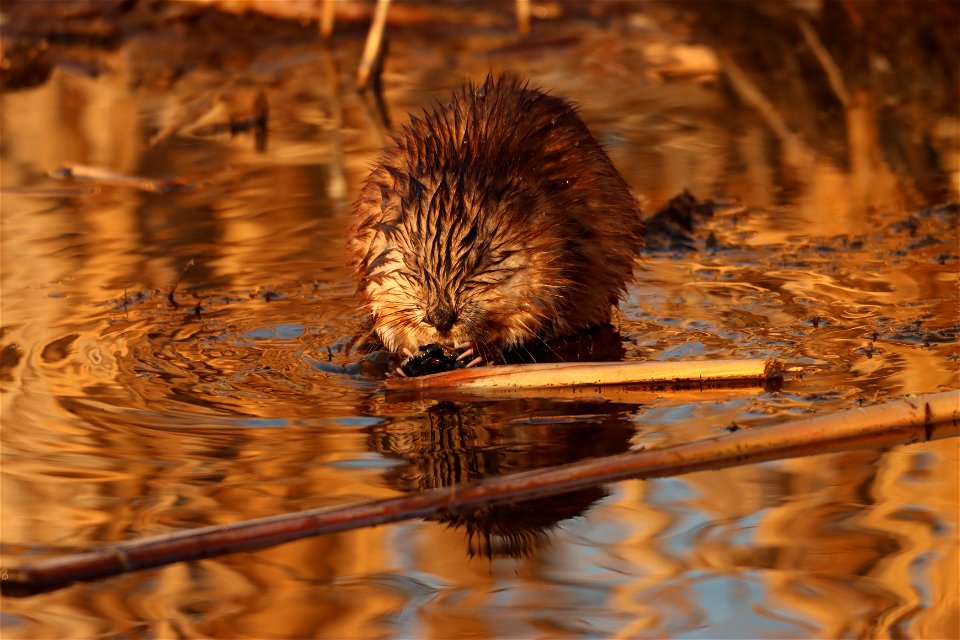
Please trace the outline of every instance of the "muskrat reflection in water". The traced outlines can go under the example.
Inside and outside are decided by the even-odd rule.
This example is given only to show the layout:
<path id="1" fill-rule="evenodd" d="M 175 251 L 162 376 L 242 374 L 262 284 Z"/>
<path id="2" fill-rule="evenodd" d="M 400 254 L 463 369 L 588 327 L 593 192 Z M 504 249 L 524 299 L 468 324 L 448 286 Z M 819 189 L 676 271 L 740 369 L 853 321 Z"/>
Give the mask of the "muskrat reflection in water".
<path id="1" fill-rule="evenodd" d="M 409 121 L 381 154 L 357 199 L 348 243 L 360 295 L 372 319 L 374 332 L 386 348 L 407 354 L 426 344 L 467 347 L 466 353 L 489 358 L 502 351 L 609 322 L 612 311 L 630 280 L 643 241 L 639 207 L 629 188 L 568 101 L 547 94 L 506 75 L 496 80 L 489 76 L 480 88 L 469 86 L 454 91 L 450 103 Z"/>
<path id="2" fill-rule="evenodd" d="M 366 430 L 368 449 L 400 463 L 388 466 L 382 478 L 389 487 L 414 494 L 442 487 L 462 485 L 484 478 L 620 454 L 627 450 L 637 430 L 630 418 L 638 408 L 635 404 L 605 401 L 575 400 L 559 403 L 549 399 L 526 398 L 501 399 L 464 402 L 438 401 L 417 414 L 385 415 Z M 562 522 L 582 515 L 608 494 L 603 487 L 587 487 L 557 495 L 517 501 L 506 504 L 490 504 L 467 510 L 455 510 L 428 517 L 465 533 L 466 551 L 470 557 L 524 557 L 542 547 Z"/>

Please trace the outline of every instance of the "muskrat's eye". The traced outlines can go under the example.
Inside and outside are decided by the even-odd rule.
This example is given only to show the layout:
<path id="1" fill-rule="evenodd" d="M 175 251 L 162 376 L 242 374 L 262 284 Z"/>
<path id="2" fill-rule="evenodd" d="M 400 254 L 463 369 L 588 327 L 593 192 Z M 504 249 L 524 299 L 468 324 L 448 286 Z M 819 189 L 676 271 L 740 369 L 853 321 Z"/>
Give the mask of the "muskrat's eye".
<path id="1" fill-rule="evenodd" d="M 494 254 L 490 261 L 490 266 L 495 266 L 500 265 L 507 261 L 518 252 L 515 250 L 505 250 Z"/>
<path id="2" fill-rule="evenodd" d="M 528 262 L 523 251 L 511 249 L 507 249 L 493 252 L 477 272 L 481 273 L 485 272 L 494 275 L 497 280 L 501 281 L 505 281 L 509 279 L 519 271 L 526 267 Z"/>
<path id="3" fill-rule="evenodd" d="M 479 285 L 496 286 L 507 282 L 517 275 L 520 269 L 516 267 L 488 266 L 478 271 L 469 281 L 470 282 Z"/>

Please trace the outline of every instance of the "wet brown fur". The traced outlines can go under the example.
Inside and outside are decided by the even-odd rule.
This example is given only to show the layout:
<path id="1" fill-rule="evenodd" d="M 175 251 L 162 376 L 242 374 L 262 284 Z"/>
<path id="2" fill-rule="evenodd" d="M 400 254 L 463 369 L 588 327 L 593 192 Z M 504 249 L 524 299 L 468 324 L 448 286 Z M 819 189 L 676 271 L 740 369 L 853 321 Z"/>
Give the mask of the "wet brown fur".
<path id="1" fill-rule="evenodd" d="M 354 221 L 348 240 L 351 265 L 356 269 L 359 295 L 371 315 L 375 332 L 386 347 L 395 351 L 431 343 L 453 344 L 471 341 L 486 355 L 534 340 L 561 335 L 606 322 L 630 279 L 642 244 L 640 211 L 624 180 L 568 102 L 535 89 L 504 75 L 477 88 L 470 86 L 453 91 L 451 102 L 407 123 L 377 160 L 354 206 Z"/>

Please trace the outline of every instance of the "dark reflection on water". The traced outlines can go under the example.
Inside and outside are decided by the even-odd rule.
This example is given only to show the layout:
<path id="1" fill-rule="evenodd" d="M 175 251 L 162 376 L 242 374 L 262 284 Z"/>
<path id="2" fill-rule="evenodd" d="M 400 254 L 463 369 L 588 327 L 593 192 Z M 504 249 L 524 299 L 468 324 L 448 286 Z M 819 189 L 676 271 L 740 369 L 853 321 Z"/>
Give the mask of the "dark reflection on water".
<path id="1" fill-rule="evenodd" d="M 389 398 L 374 379 L 336 372 L 359 357 L 348 345 L 361 326 L 342 249 L 351 198 L 385 136 L 350 84 L 367 22 L 345 20 L 332 52 L 319 51 L 314 26 L 158 6 L 156 14 L 120 13 L 128 34 L 111 45 L 56 49 L 66 60 L 44 82 L 2 97 L 2 313 L 0 317 L 0 529 L 4 564 L 112 541 L 314 507 L 336 505 L 721 433 L 733 423 L 749 429 L 792 417 L 958 386 L 957 225 L 957 167 L 956 114 L 927 106 L 885 104 L 875 136 L 811 136 L 808 125 L 839 115 L 803 113 L 825 102 L 822 90 L 791 104 L 803 75 L 777 96 L 775 74 L 758 83 L 798 136 L 784 138 L 723 80 L 716 52 L 689 36 L 695 17 L 665 5 L 588 3 L 554 19 L 543 15 L 531 37 L 522 40 L 499 4 L 458 7 L 428 23 L 415 4 L 398 3 L 384 83 L 386 102 L 395 121 L 463 81 L 506 68 L 581 104 L 583 116 L 651 212 L 687 187 L 700 199 L 734 200 L 691 233 L 691 248 L 649 250 L 607 341 L 567 343 L 575 356 L 640 360 L 777 357 L 805 365 L 806 374 L 777 393 L 745 390 L 668 395 L 609 390 L 601 395 L 445 402 Z M 422 637 L 708 636 L 713 637 L 958 636 L 958 451 L 954 441 L 830 455 L 599 488 L 545 500 L 307 540 L 264 551 L 155 570 L 3 604 L 3 637 Z M 66 161 L 156 178 L 182 177 L 198 188 L 165 195 L 103 185 L 55 182 L 46 175 Z M 209 134 L 211 125 L 247 117 L 261 88 L 270 102 L 269 145 L 258 152 L 252 134 Z M 149 139 L 213 92 L 222 96 L 207 120 L 150 146 Z M 939 170 L 920 176 L 913 130 L 892 131 L 911 114 Z M 823 131 L 869 132 L 869 110 L 851 109 Z M 47 29 L 74 29 L 83 17 L 60 17 Z"/>
<path id="2" fill-rule="evenodd" d="M 486 477 L 562 464 L 583 459 L 621 453 L 627 449 L 635 428 L 628 416 L 637 406 L 602 403 L 570 403 L 557 406 L 549 401 L 512 401 L 465 403 L 442 401 L 428 408 L 424 414 L 390 419 L 370 429 L 370 443 L 373 450 L 405 462 L 385 473 L 386 483 L 403 491 L 414 492 L 469 482 Z M 470 555 L 495 556 L 527 556 L 546 540 L 548 531 L 560 521 L 580 515 L 607 494 L 600 488 L 591 488 L 548 498 L 482 508 L 469 513 L 440 516 L 438 520 L 465 530 Z"/>

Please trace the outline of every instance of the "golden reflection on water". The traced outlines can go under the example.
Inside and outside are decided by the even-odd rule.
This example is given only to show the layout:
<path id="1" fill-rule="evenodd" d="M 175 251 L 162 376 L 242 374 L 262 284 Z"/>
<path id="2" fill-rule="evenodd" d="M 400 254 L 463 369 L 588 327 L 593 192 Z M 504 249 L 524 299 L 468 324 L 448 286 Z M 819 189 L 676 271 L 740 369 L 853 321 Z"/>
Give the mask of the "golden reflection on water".
<path id="1" fill-rule="evenodd" d="M 506 472 L 714 435 L 733 423 L 746 428 L 896 396 L 957 387 L 955 214 L 920 216 L 916 233 L 899 226 L 919 200 L 863 149 L 878 144 L 867 114 L 851 111 L 850 171 L 805 148 L 772 149 L 767 127 L 707 82 L 654 82 L 645 63 L 662 33 L 631 41 L 611 27 L 582 34 L 576 47 L 548 47 L 535 56 L 488 54 L 502 33 L 471 35 L 451 68 L 438 48 L 400 38 L 393 47 L 385 94 L 395 119 L 462 81 L 504 66 L 581 103 L 584 115 L 632 186 L 655 206 L 688 187 L 700 197 L 738 196 L 748 209 L 710 222 L 719 250 L 651 254 L 621 311 L 628 359 L 779 356 L 806 364 L 810 373 L 778 394 L 747 391 L 699 396 L 637 396 L 451 402 L 387 400 L 373 382 L 326 372 L 311 361 L 349 362 L 344 347 L 359 325 L 342 251 L 349 201 L 336 197 L 342 179 L 352 194 L 383 138 L 352 91 L 336 99 L 316 74 L 331 63 L 312 46 L 290 45 L 287 63 L 261 59 L 251 77 L 271 87 L 271 138 L 266 154 L 255 153 L 250 138 L 177 137 L 149 148 L 149 132 L 222 80 L 197 71 L 169 90 L 134 83 L 130 49 L 110 53 L 113 71 L 96 78 L 58 69 L 43 86 L 3 95 L 2 210 L 2 512 L 3 564 L 106 542 L 326 505 L 344 504 Z M 627 637 L 707 634 L 714 637 L 958 636 L 958 448 L 949 440 L 884 451 L 847 452 L 608 487 L 458 519 L 411 522 L 297 542 L 264 551 L 178 565 L 3 604 L 3 637 L 89 637 L 123 634 L 163 637 Z M 168 197 L 111 187 L 53 193 L 45 174 L 65 162 L 84 162 L 135 175 L 187 177 L 202 188 Z M 716 74 L 715 60 L 705 57 L 697 74 Z M 251 87 L 238 83 L 233 100 L 243 104 Z M 166 297 L 181 276 L 175 308 Z"/>

